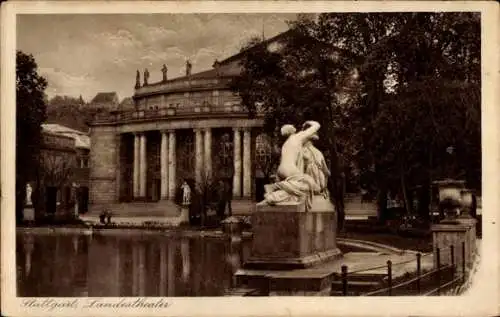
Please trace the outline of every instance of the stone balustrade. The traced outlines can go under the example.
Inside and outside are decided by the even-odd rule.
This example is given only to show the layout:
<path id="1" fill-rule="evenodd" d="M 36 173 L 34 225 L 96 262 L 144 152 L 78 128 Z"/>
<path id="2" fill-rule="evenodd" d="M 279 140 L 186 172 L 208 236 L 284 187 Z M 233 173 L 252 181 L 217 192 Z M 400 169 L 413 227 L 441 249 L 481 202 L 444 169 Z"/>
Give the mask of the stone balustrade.
<path id="1" fill-rule="evenodd" d="M 161 82 L 147 85 L 140 87 L 136 89 L 136 96 L 142 96 L 154 94 L 160 94 L 177 91 L 185 90 L 190 91 L 197 88 L 215 88 L 219 86 L 224 87 L 231 81 L 231 77 L 221 77 L 219 78 L 197 79 L 197 78 L 181 80 L 174 80 L 165 82 Z"/>

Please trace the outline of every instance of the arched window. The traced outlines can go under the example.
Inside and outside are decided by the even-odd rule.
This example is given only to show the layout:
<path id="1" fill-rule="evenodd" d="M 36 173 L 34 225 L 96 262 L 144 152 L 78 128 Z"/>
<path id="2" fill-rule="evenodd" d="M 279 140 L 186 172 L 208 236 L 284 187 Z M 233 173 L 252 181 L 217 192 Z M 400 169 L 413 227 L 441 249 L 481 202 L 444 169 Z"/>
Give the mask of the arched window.
<path id="1" fill-rule="evenodd" d="M 220 152 L 221 162 L 222 166 L 231 166 L 232 162 L 232 157 L 233 153 L 231 152 L 233 151 L 231 139 L 230 135 L 226 133 L 222 135 L 221 140 Z"/>
<path id="2" fill-rule="evenodd" d="M 271 146 L 271 140 L 269 136 L 263 133 L 261 133 L 256 137 L 255 158 L 256 163 L 258 168 L 263 172 L 265 172 L 270 169 L 271 159 L 272 159 L 271 154 L 272 149 Z"/>
<path id="3" fill-rule="evenodd" d="M 186 171 L 194 171 L 194 165 L 195 149 L 194 140 L 193 135 L 187 134 L 185 135 L 180 135 L 179 138 L 179 143 L 180 148 L 178 148 L 179 152 L 179 161 L 180 169 Z"/>

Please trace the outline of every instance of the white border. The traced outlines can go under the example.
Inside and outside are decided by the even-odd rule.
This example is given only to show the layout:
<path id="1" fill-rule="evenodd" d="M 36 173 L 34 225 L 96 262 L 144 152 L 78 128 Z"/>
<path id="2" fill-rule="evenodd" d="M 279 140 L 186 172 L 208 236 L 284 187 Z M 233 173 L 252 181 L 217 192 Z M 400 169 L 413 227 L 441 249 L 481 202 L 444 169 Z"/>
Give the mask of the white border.
<path id="1" fill-rule="evenodd" d="M 92 316 L 111 315 L 136 316 L 140 315 L 157 316 L 169 315 L 224 316 L 237 315 L 254 316 L 280 315 L 327 316 L 333 315 L 350 316 L 400 315 L 451 316 L 492 316 L 499 313 L 499 273 L 500 265 L 498 254 L 500 249 L 498 229 L 499 184 L 499 144 L 498 51 L 499 6 L 495 2 L 475 1 L 438 2 L 434 1 L 368 1 L 358 2 L 336 1 L 185 1 L 151 2 L 146 1 L 106 2 L 59 1 L 55 2 L 13 2 L 2 3 L 1 26 L 1 146 L 2 239 L 1 243 L 2 257 L 1 277 L 2 281 L 2 316 Z M 162 310 L 120 309 L 94 309 L 84 310 L 64 309 L 49 311 L 37 309 L 22 310 L 21 299 L 15 297 L 16 277 L 15 256 L 15 215 L 14 211 L 15 177 L 15 70 L 16 14 L 77 13 L 203 13 L 310 12 L 328 12 L 455 11 L 480 11 L 482 15 L 482 134 L 483 172 L 483 228 L 482 261 L 473 286 L 468 293 L 459 297 L 380 297 L 376 298 L 294 297 L 241 298 L 235 297 L 203 298 L 169 298 L 170 307 Z"/>

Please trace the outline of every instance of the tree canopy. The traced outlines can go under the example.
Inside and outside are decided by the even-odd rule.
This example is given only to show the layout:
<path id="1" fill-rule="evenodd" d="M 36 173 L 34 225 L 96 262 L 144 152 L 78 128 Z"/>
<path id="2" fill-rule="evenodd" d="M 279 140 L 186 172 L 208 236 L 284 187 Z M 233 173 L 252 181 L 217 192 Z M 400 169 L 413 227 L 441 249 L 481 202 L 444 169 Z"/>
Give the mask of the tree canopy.
<path id="1" fill-rule="evenodd" d="M 265 114 L 265 128 L 272 136 L 283 123 L 299 124 L 312 118 L 322 124 L 319 147 L 326 151 L 333 173 L 332 180 L 335 200 L 342 201 L 340 181 L 345 173 L 361 182 L 363 186 L 377 188 L 380 193 L 394 187 L 406 197 L 411 188 L 429 185 L 432 180 L 441 177 L 465 177 L 470 187 L 480 189 L 481 144 L 480 71 L 480 17 L 478 13 L 450 12 L 444 13 L 335 13 L 321 14 L 314 19 L 303 17 L 290 23 L 290 29 L 274 46 L 254 38 L 244 49 L 241 76 L 233 81 L 232 88 L 240 94 L 243 103 L 252 115 L 259 111 Z M 455 150 L 450 154 L 445 150 L 451 147 Z"/>
<path id="2" fill-rule="evenodd" d="M 42 141 L 42 135 L 41 124 L 46 120 L 46 112 L 45 89 L 47 86 L 47 80 L 38 74 L 37 65 L 35 60 L 32 55 L 17 51 L 16 56 L 16 219 L 21 221 L 24 205 L 26 183 L 35 179 L 38 167 L 40 148 Z"/>

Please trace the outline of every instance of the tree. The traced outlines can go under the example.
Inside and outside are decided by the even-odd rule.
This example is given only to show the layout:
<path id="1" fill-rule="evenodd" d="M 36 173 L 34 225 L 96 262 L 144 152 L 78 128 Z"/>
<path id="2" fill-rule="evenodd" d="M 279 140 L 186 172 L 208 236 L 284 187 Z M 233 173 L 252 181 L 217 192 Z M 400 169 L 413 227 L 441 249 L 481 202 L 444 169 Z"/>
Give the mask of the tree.
<path id="1" fill-rule="evenodd" d="M 337 137 L 335 123 L 338 117 L 342 115 L 340 111 L 342 102 L 339 96 L 345 83 L 351 75 L 351 63 L 336 48 L 329 45 L 320 37 L 314 23 L 305 18 L 292 25 L 291 30 L 278 42 L 279 50 L 269 49 L 269 43 L 262 42 L 257 39 L 252 40 L 245 49 L 246 53 L 242 62 L 243 70 L 240 76 L 233 81 L 232 88 L 240 94 L 243 103 L 253 116 L 258 110 L 265 113 L 265 121 L 264 128 L 269 135 L 276 137 L 281 126 L 288 123 L 293 124 L 300 128 L 302 123 L 308 120 L 316 120 L 321 124 L 320 139 L 317 146 L 325 152 L 325 157 L 330 163 L 330 169 L 333 173 L 329 183 L 331 195 L 339 215 L 343 216 L 343 186 L 341 161 L 338 147 L 341 142 Z"/>
<path id="2" fill-rule="evenodd" d="M 333 174 L 331 181 L 334 201 L 338 210 L 343 210 L 341 183 L 343 171 L 356 170 L 359 178 L 379 189 L 380 214 L 384 216 L 386 191 L 391 187 L 397 187 L 403 193 L 406 207 L 410 209 L 408 188 L 420 185 L 428 187 L 434 175 L 440 175 L 441 166 L 451 163 L 443 158 L 446 147 L 452 145 L 457 149 L 456 164 L 472 182 L 480 168 L 480 27 L 479 14 L 471 13 L 330 13 L 319 15 L 317 19 L 299 18 L 281 38 L 277 49 L 270 49 L 269 43 L 253 39 L 245 49 L 241 76 L 233 82 L 233 89 L 238 92 L 251 115 L 255 115 L 258 106 L 265 115 L 265 129 L 272 134 L 284 123 L 300 123 L 307 119 L 318 120 L 322 125 L 319 147 L 326 151 Z M 428 208 L 422 208 L 422 215 L 428 215 Z M 470 167 L 467 161 L 475 162 Z"/>
<path id="3" fill-rule="evenodd" d="M 371 115 L 371 120 L 361 120 L 368 125 L 369 134 L 363 139 L 378 170 L 378 180 L 382 183 L 399 183 L 404 198 L 406 209 L 411 210 L 408 188 L 421 185 L 425 188 L 424 193 L 429 192 L 430 182 L 437 177 L 459 177 L 466 176 L 469 186 L 479 188 L 480 184 L 480 94 L 480 21 L 478 13 L 407 13 L 397 15 L 391 24 L 393 29 L 384 40 L 375 45 L 372 54 L 368 54 L 360 67 L 366 76 L 362 77 L 365 96 L 377 96 L 377 109 L 368 109 Z M 387 65 L 384 80 L 393 82 L 389 90 L 386 85 L 384 91 L 376 90 L 368 83 L 372 81 L 370 74 L 381 71 L 370 67 L 382 61 Z M 451 144 L 457 149 L 456 162 L 451 162 L 447 158 L 446 150 Z M 449 164 L 457 164 L 456 169 L 464 171 L 464 175 L 456 174 L 444 174 Z M 423 218 L 427 218 L 429 214 L 428 208 L 420 208 L 420 213 Z M 370 104 L 369 99 L 362 104 Z"/>
<path id="4" fill-rule="evenodd" d="M 89 126 L 88 123 L 91 122 L 96 111 L 87 105 L 81 96 L 78 98 L 67 96 L 61 96 L 57 95 L 50 99 L 47 106 L 47 122 L 60 124 L 78 130 L 85 132 L 88 131 Z"/>
<path id="5" fill-rule="evenodd" d="M 41 124 L 46 120 L 46 107 L 44 90 L 47 86 L 47 80 L 38 74 L 36 62 L 32 55 L 17 51 L 16 56 L 16 219 L 18 222 L 23 220 L 23 211 L 25 200 L 25 191 L 27 182 L 35 179 L 39 165 L 40 146 L 42 142 L 42 137 Z"/>

